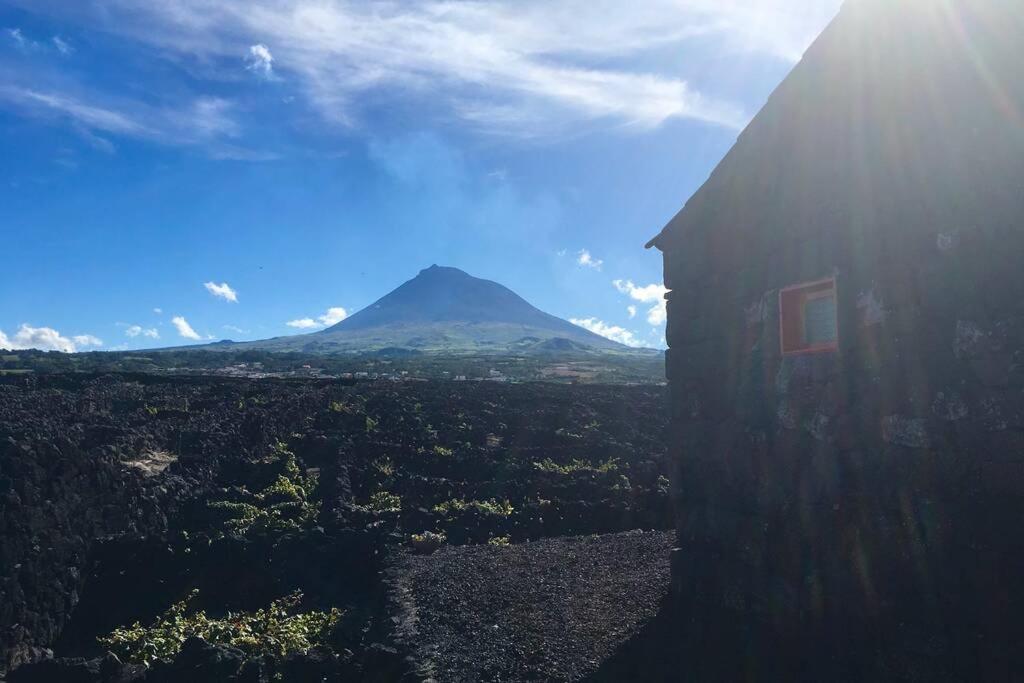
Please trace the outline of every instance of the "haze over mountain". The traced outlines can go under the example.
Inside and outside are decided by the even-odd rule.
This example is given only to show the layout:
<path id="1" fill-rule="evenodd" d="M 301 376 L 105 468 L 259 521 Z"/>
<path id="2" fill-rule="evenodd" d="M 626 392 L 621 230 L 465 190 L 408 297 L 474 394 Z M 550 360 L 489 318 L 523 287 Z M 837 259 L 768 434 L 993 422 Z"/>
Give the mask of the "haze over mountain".
<path id="1" fill-rule="evenodd" d="M 507 287 L 495 282 L 474 277 L 459 269 L 432 265 L 379 300 L 331 327 L 317 332 L 250 342 L 220 342 L 204 348 L 257 349 L 278 351 L 333 352 L 353 352 L 408 349 L 421 351 L 500 352 L 630 351 L 627 347 L 536 308 Z"/>

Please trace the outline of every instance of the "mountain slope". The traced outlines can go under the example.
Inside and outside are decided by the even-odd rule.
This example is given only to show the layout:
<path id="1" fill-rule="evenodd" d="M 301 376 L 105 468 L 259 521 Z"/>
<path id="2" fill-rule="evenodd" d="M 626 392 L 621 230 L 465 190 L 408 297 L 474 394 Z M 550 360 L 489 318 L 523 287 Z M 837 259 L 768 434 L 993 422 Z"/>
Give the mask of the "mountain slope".
<path id="1" fill-rule="evenodd" d="M 359 352 L 383 349 L 406 348 L 427 351 L 527 351 L 548 352 L 561 348 L 624 351 L 628 348 L 538 309 L 506 287 L 495 282 L 474 277 L 458 269 L 433 265 L 372 304 L 330 328 L 314 333 L 230 345 L 231 348 L 254 348 L 282 351 L 330 352 L 335 351 Z"/>

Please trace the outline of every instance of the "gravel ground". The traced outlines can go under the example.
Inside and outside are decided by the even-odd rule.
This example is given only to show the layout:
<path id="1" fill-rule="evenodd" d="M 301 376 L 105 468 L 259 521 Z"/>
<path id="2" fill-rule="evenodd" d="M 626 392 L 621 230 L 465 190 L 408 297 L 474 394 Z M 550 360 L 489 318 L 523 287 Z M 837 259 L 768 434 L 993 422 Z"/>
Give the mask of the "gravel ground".
<path id="1" fill-rule="evenodd" d="M 406 555 L 395 571 L 398 601 L 406 613 L 408 642 L 422 672 L 440 681 L 576 681 L 592 673 L 619 647 L 655 616 L 669 583 L 668 553 L 673 544 L 673 532 L 630 532 L 595 536 L 555 538 L 504 547 L 482 545 L 446 547 L 429 556 Z"/>

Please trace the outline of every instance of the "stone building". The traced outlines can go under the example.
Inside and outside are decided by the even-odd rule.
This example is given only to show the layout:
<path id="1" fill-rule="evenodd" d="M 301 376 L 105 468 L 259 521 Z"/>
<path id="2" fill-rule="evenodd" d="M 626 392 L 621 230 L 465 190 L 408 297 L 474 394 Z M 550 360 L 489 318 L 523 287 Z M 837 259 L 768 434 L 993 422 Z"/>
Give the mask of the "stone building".
<path id="1" fill-rule="evenodd" d="M 832 633 L 827 645 L 836 660 L 884 659 L 877 665 L 906 674 L 929 659 L 985 680 L 1009 680 L 1022 675 L 1024 575 L 1024 104 L 1024 4 L 1017 0 L 849 0 L 703 185 L 651 243 L 663 252 L 668 304 L 667 370 L 671 391 L 679 549 L 673 553 L 673 584 L 684 609 L 733 614 L 777 634 Z"/>

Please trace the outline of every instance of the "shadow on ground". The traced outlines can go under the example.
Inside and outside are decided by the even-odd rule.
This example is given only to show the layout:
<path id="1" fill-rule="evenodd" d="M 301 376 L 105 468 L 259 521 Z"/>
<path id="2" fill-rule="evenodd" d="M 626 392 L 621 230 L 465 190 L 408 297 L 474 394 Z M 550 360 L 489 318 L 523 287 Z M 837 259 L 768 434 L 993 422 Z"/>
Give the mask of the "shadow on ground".
<path id="1" fill-rule="evenodd" d="M 848 625 L 827 630 L 817 628 L 788 632 L 727 609 L 692 608 L 667 596 L 660 605 L 657 614 L 602 662 L 598 670 L 582 680 L 588 683 L 686 681 L 822 681 L 839 682 L 870 681 L 949 681 L 994 679 L 974 677 L 980 672 L 999 669 L 1006 673 L 1015 669 L 1008 657 L 1004 667 L 980 651 L 994 652 L 978 644 L 954 643 L 935 634 L 957 626 L 950 624 L 935 624 L 934 632 L 918 630 L 905 623 L 897 629 L 875 628 L 868 624 Z M 1016 680 L 1013 674 L 998 680 Z"/>

